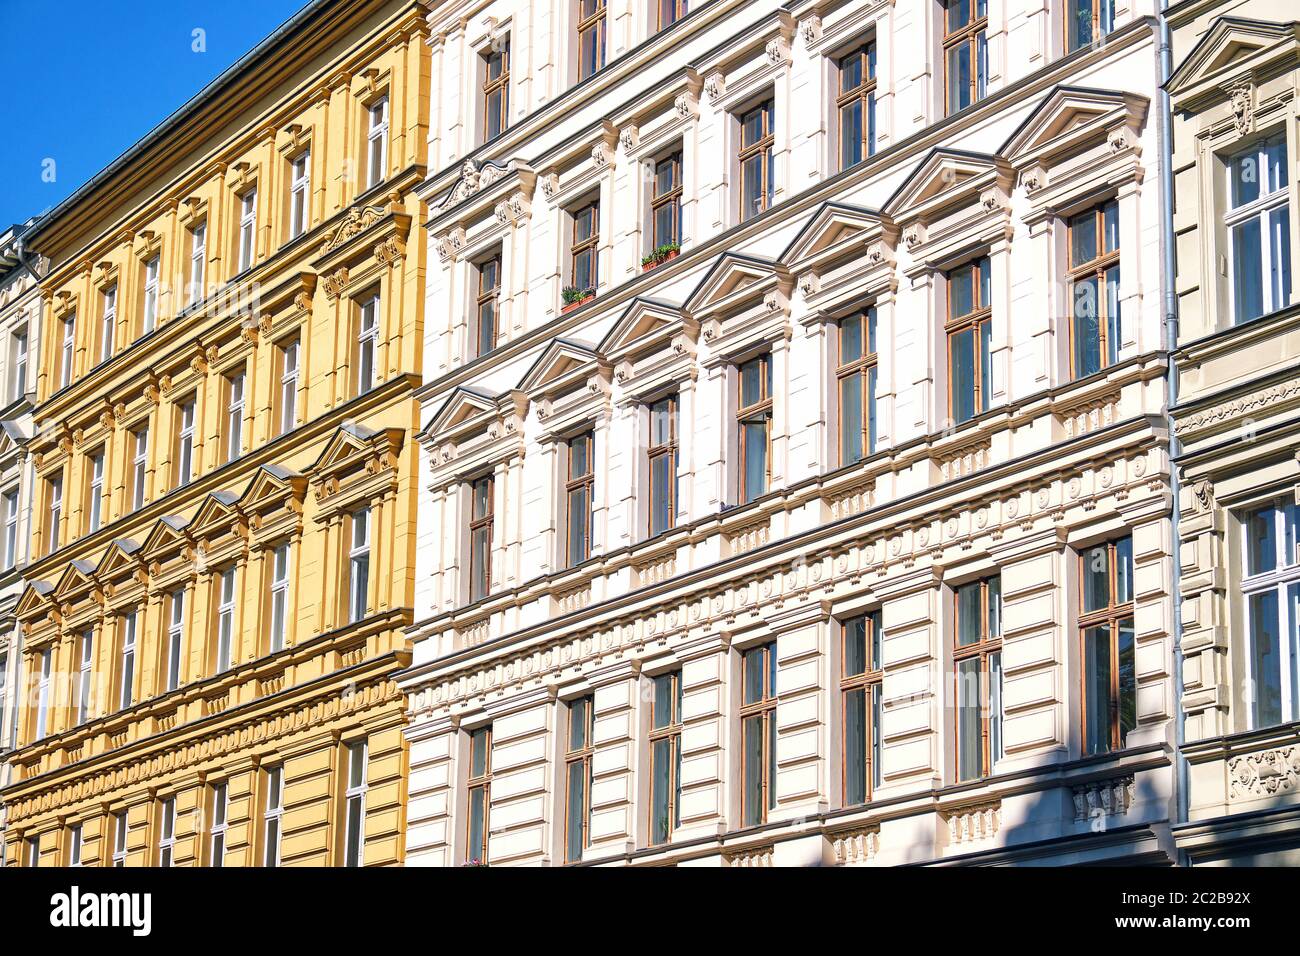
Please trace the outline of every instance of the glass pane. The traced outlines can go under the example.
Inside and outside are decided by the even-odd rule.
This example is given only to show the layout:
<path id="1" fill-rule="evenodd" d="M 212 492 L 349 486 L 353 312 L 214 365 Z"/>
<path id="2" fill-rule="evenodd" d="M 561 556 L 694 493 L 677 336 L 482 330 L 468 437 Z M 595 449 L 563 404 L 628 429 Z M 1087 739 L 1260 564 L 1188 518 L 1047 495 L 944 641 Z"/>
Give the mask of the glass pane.
<path id="1" fill-rule="evenodd" d="M 957 424 L 971 419 L 976 414 L 975 401 L 974 335 L 974 329 L 968 329 L 949 336 L 951 405 L 952 417 Z"/>
<path id="2" fill-rule="evenodd" d="M 740 369 L 740 403 L 742 407 L 747 407 L 762 401 L 764 397 L 764 367 L 767 363 L 762 359 L 756 359 L 743 364 Z"/>
<path id="3" fill-rule="evenodd" d="M 1257 150 L 1251 149 L 1234 157 L 1230 166 L 1231 201 L 1233 207 L 1238 207 L 1252 202 L 1261 195 L 1261 179 L 1267 172 L 1260 167 L 1260 158 Z"/>
<path id="4" fill-rule="evenodd" d="M 743 722 L 743 757 L 744 761 L 743 798 L 743 810 L 742 817 L 743 825 L 750 826 L 761 823 L 763 814 L 762 800 L 763 770 L 763 716 L 747 717 Z"/>
<path id="5" fill-rule="evenodd" d="M 1115 541 L 1115 590 L 1114 603 L 1117 605 L 1131 602 L 1134 596 L 1133 583 L 1133 551 L 1132 540 L 1129 536 Z"/>
<path id="6" fill-rule="evenodd" d="M 983 775 L 980 671 L 980 659 L 976 657 L 960 661 L 957 665 L 957 739 L 959 780 L 977 779 Z"/>
<path id="7" fill-rule="evenodd" d="M 471 749 L 470 776 L 476 778 L 486 775 L 488 764 L 488 730 L 484 728 L 471 732 Z"/>
<path id="8" fill-rule="evenodd" d="M 657 729 L 671 726 L 677 719 L 674 710 L 676 702 L 675 685 L 677 681 L 677 675 L 673 674 L 659 675 L 653 679 L 654 698 L 653 703 L 653 727 Z"/>
<path id="9" fill-rule="evenodd" d="M 588 528 L 589 510 L 587 489 L 583 487 L 570 493 L 568 514 L 569 518 L 568 554 L 570 564 L 584 561 L 588 556 Z"/>
<path id="10" fill-rule="evenodd" d="M 844 776 L 845 788 L 844 801 L 846 805 L 860 804 L 866 801 L 866 688 L 858 688 L 844 693 Z"/>
<path id="11" fill-rule="evenodd" d="M 867 634 L 868 626 L 866 616 L 846 619 L 843 624 L 843 675 L 847 677 L 863 674 L 868 670 L 867 649 Z"/>
<path id="12" fill-rule="evenodd" d="M 872 751 L 871 755 L 872 777 L 872 787 L 879 788 L 883 782 L 883 743 L 882 686 L 879 682 L 871 687 L 872 701 L 871 719 L 872 737 Z"/>
<path id="13" fill-rule="evenodd" d="M 983 611 L 981 582 L 977 582 L 959 587 L 955 589 L 957 621 L 956 634 L 958 647 L 979 643 L 981 638 Z"/>
<path id="14" fill-rule="evenodd" d="M 1092 9 L 1092 0 L 1069 0 L 1069 8 L 1067 30 L 1068 51 L 1072 52 L 1091 43 Z"/>
<path id="15" fill-rule="evenodd" d="M 950 33 L 970 22 L 970 0 L 946 0 L 946 19 L 948 32 Z"/>
<path id="16" fill-rule="evenodd" d="M 883 612 L 879 609 L 869 612 L 866 616 L 871 646 L 871 654 L 869 662 L 870 667 L 877 670 L 882 667 L 883 657 Z"/>
<path id="17" fill-rule="evenodd" d="M 1104 277 L 1105 283 L 1105 305 L 1107 320 L 1107 346 L 1105 358 L 1108 364 L 1118 363 L 1118 352 L 1121 341 L 1121 330 L 1120 326 L 1121 308 L 1119 301 L 1119 280 L 1120 270 L 1118 264 L 1107 270 Z"/>
<path id="18" fill-rule="evenodd" d="M 992 323 L 987 320 L 978 324 L 977 328 L 980 349 L 979 356 L 979 376 L 980 388 L 978 406 L 979 411 L 985 411 L 989 408 L 991 392 L 991 333 Z"/>
<path id="19" fill-rule="evenodd" d="M 1262 278 L 1262 249 L 1261 224 L 1257 217 L 1235 227 L 1232 233 L 1233 279 L 1235 299 L 1235 321 L 1240 322 L 1256 318 L 1264 313 Z"/>
<path id="20" fill-rule="evenodd" d="M 767 719 L 767 752 L 768 756 L 767 767 L 767 807 L 770 809 L 776 806 L 777 752 L 777 727 L 774 715 Z"/>
<path id="21" fill-rule="evenodd" d="M 839 118 L 840 122 L 841 168 L 846 169 L 861 161 L 863 136 L 862 131 L 862 100 L 855 98 L 840 109 Z"/>
<path id="22" fill-rule="evenodd" d="M 651 800 L 651 842 L 657 844 L 667 841 L 671 832 L 670 806 L 673 760 L 672 738 L 662 738 L 654 741 L 652 755 Z"/>
<path id="23" fill-rule="evenodd" d="M 840 365 L 844 366 L 863 357 L 863 320 L 861 315 L 854 315 L 840 320 Z"/>
<path id="24" fill-rule="evenodd" d="M 1248 602 L 1249 624 L 1251 643 L 1251 695 L 1253 699 L 1253 724 L 1255 728 L 1272 726 L 1282 722 L 1282 676 L 1278 593 L 1276 589 L 1249 596 Z"/>
<path id="25" fill-rule="evenodd" d="M 574 699 L 570 706 L 569 735 L 568 747 L 571 752 L 583 749 L 587 746 L 587 732 L 589 717 L 590 700 L 585 697 Z"/>
<path id="26" fill-rule="evenodd" d="M 1276 523 L 1274 506 L 1270 505 L 1248 513 L 1245 524 L 1248 575 L 1254 575 L 1274 570 L 1276 566 L 1277 553 Z"/>
<path id="27" fill-rule="evenodd" d="M 1272 212 L 1269 217 L 1271 270 L 1270 279 L 1271 300 L 1270 307 L 1274 310 L 1283 308 L 1289 304 L 1291 289 L 1291 263 L 1289 243 L 1289 208 L 1283 207 Z"/>
<path id="28" fill-rule="evenodd" d="M 1111 748 L 1110 721 L 1110 678 L 1111 658 L 1109 629 L 1104 626 L 1088 628 L 1084 633 L 1085 753 L 1091 754 L 1108 752 Z"/>
<path id="29" fill-rule="evenodd" d="M 767 490 L 767 419 L 763 418 L 756 421 L 745 423 L 742 427 L 742 435 L 744 462 L 745 468 L 743 478 L 743 501 L 748 502 L 764 495 Z"/>
<path id="30" fill-rule="evenodd" d="M 568 780 L 566 804 L 566 860 L 572 861 L 581 859 L 584 842 L 585 802 L 586 766 L 584 761 L 579 760 L 568 764 Z"/>
<path id="31" fill-rule="evenodd" d="M 362 821 L 362 800 L 354 798 L 348 801 L 347 808 L 347 827 L 348 839 L 347 843 L 345 865 L 349 867 L 355 867 L 360 864 L 361 850 L 363 835 L 361 831 Z"/>
<path id="32" fill-rule="evenodd" d="M 857 51 L 842 58 L 839 63 L 840 69 L 840 92 L 844 93 L 855 89 L 862 84 L 863 76 L 862 68 L 863 60 L 861 51 Z"/>
<path id="33" fill-rule="evenodd" d="M 1002 603 L 1000 583 L 1000 577 L 994 577 L 986 580 L 987 622 L 987 636 L 991 638 L 1002 636 Z"/>
<path id="34" fill-rule="evenodd" d="M 840 412 L 842 464 L 850 464 L 861 460 L 864 455 L 863 442 L 862 399 L 862 377 L 859 372 L 840 379 Z"/>
<path id="35" fill-rule="evenodd" d="M 948 50 L 947 61 L 948 89 L 948 113 L 956 112 L 970 105 L 971 99 L 971 52 L 969 44 L 964 42 Z"/>
<path id="36" fill-rule="evenodd" d="M 1083 611 L 1088 612 L 1110 607 L 1110 560 L 1109 549 L 1105 544 L 1088 549 L 1083 556 L 1082 568 L 1083 590 Z"/>
<path id="37" fill-rule="evenodd" d="M 867 378 L 867 394 L 866 398 L 868 419 L 867 448 L 868 453 L 875 451 L 877 446 L 877 423 L 876 394 L 877 368 L 873 366 L 868 369 Z"/>
<path id="38" fill-rule="evenodd" d="M 743 672 L 743 704 L 749 704 L 756 703 L 764 699 L 765 691 L 764 687 L 766 647 L 758 647 L 745 651 L 742 658 Z"/>
<path id="39" fill-rule="evenodd" d="M 466 857 L 468 862 L 484 862 L 486 854 L 486 790 L 480 787 L 471 790 L 469 796 L 470 810 Z"/>
<path id="40" fill-rule="evenodd" d="M 742 197 L 741 220 L 745 220 L 762 211 L 765 207 L 765 193 L 763 181 L 764 156 L 761 152 L 744 160 L 741 169 L 743 188 Z"/>
<path id="41" fill-rule="evenodd" d="M 1133 618 L 1117 621 L 1117 644 L 1119 700 L 1120 745 L 1123 746 L 1129 732 L 1136 727 L 1137 685 L 1135 659 L 1135 635 Z"/>
<path id="42" fill-rule="evenodd" d="M 974 266 L 966 266 L 949 273 L 950 318 L 957 318 L 971 313 L 975 308 Z"/>
<path id="43" fill-rule="evenodd" d="M 1300 649 L 1300 582 L 1289 586 L 1286 599 L 1289 612 L 1289 632 L 1287 637 L 1290 665 L 1289 687 L 1290 691 L 1290 721 L 1300 719 Z"/>
<path id="44" fill-rule="evenodd" d="M 1300 551 L 1297 546 L 1300 542 L 1300 506 L 1295 503 L 1288 503 L 1283 506 L 1285 528 L 1284 533 L 1284 548 L 1282 561 L 1287 567 L 1300 563 Z"/>
<path id="45" fill-rule="evenodd" d="M 1094 209 L 1073 218 L 1070 223 L 1071 253 L 1071 267 L 1078 266 L 1097 258 L 1097 218 Z"/>
<path id="46" fill-rule="evenodd" d="M 672 490 L 675 485 L 675 456 L 671 454 L 660 454 L 651 461 L 651 534 L 658 534 L 672 527 L 674 523 L 672 509 Z"/>
<path id="47" fill-rule="evenodd" d="M 1003 710 L 1001 653 L 997 652 L 989 655 L 988 661 L 989 673 L 989 726 L 990 760 L 995 762 L 1003 756 L 1002 745 L 1002 734 Z M 994 768 L 990 766 L 990 771 Z"/>

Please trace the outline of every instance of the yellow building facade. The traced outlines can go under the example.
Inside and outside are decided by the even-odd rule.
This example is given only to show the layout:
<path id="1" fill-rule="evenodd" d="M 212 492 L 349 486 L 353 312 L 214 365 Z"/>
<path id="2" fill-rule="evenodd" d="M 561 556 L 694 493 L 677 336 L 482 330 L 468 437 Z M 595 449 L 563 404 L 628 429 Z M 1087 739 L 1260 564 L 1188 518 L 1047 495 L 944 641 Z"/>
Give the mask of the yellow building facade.
<path id="1" fill-rule="evenodd" d="M 28 448 L 36 470 L 28 586 L 19 603 L 26 694 L 9 788 L 5 859 L 12 865 L 385 865 L 404 861 L 406 755 L 402 698 L 391 676 L 406 664 L 414 578 L 417 447 L 412 439 L 423 329 L 423 246 L 413 234 L 424 216 L 412 188 L 424 178 L 430 74 L 423 5 L 392 0 L 316 0 L 45 219 L 26 240 L 47 257 L 35 435 Z"/>

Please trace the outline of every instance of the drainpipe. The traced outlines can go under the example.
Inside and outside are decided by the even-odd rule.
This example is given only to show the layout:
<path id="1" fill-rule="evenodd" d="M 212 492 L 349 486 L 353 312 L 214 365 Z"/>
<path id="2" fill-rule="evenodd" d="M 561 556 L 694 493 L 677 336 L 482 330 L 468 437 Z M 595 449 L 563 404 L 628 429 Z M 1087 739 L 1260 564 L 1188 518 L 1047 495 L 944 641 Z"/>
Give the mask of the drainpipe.
<path id="1" fill-rule="evenodd" d="M 1175 283 L 1175 241 L 1173 220 L 1172 133 L 1172 117 L 1169 97 L 1164 87 L 1172 72 L 1172 53 L 1167 13 L 1170 0 L 1162 0 L 1158 21 L 1159 118 L 1157 132 L 1159 145 L 1162 215 L 1163 265 L 1161 280 L 1164 316 L 1164 347 L 1167 364 L 1166 421 L 1170 469 L 1173 583 L 1173 614 L 1175 705 L 1175 729 L 1174 782 L 1175 824 L 1187 821 L 1189 778 L 1187 762 L 1184 755 L 1185 721 L 1182 709 L 1184 660 L 1182 647 L 1181 562 L 1179 527 L 1181 517 L 1179 476 L 1174 462 L 1180 451 L 1172 420 L 1172 408 L 1177 404 L 1178 380 L 1173 358 L 1178 340 L 1178 316 Z M 1177 850 L 1177 862 L 1181 867 L 1188 864 L 1185 851 Z"/>

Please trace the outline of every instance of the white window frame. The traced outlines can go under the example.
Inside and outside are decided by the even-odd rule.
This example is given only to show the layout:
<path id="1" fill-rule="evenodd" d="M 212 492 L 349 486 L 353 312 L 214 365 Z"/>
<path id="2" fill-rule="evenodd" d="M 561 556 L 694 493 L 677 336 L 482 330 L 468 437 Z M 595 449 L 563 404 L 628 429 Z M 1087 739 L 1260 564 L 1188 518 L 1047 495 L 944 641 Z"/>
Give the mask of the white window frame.
<path id="1" fill-rule="evenodd" d="M 101 362 L 107 361 L 113 356 L 116 320 L 116 308 L 117 286 L 113 285 L 103 290 L 102 294 L 101 344 Z"/>
<path id="2" fill-rule="evenodd" d="M 146 501 L 145 488 L 147 473 L 148 449 L 148 425 L 143 425 L 132 433 L 134 446 L 132 463 L 133 497 L 133 507 L 137 509 L 142 508 Z"/>
<path id="3" fill-rule="evenodd" d="M 265 844 L 263 848 L 263 865 L 269 867 L 280 867 L 282 830 L 284 777 L 283 764 L 266 768 L 264 781 L 266 789 L 263 817 L 263 833 Z M 274 836 L 272 839 L 272 826 L 274 826 Z"/>
<path id="4" fill-rule="evenodd" d="M 280 433 L 284 434 L 292 430 L 296 423 L 296 404 L 300 356 L 300 340 L 295 338 L 283 344 L 281 348 L 282 369 L 280 382 L 281 394 L 280 423 Z"/>
<path id="5" fill-rule="evenodd" d="M 1276 725 L 1259 723 L 1256 712 L 1253 631 L 1251 597 L 1276 591 L 1279 643 L 1280 709 L 1283 724 L 1300 719 L 1300 620 L 1300 593 L 1292 600 L 1292 591 L 1300 591 L 1300 507 L 1293 523 L 1287 523 L 1288 507 L 1295 508 L 1285 497 L 1258 502 L 1243 511 L 1240 518 L 1242 544 L 1241 583 L 1242 612 L 1245 623 L 1245 669 L 1251 694 L 1247 714 L 1250 729 L 1261 729 Z M 1250 536 L 1247 514 L 1271 505 L 1276 551 L 1273 569 L 1249 575 Z"/>
<path id="6" fill-rule="evenodd" d="M 103 522 L 103 504 L 105 453 L 102 448 L 90 456 L 91 474 L 89 510 L 89 529 L 92 534 L 99 530 Z"/>
<path id="7" fill-rule="evenodd" d="M 4 549 L 3 561 L 5 570 L 13 569 L 17 565 L 18 537 L 18 523 L 19 495 L 18 488 L 3 491 Z M 0 682 L 3 682 L 3 672 L 0 672 Z"/>
<path id="8" fill-rule="evenodd" d="M 188 303 L 192 304 L 205 298 L 204 291 L 206 272 L 206 222 L 196 224 L 190 231 L 191 246 L 190 261 L 190 280 L 187 299 Z"/>
<path id="9" fill-rule="evenodd" d="M 39 835 L 33 835 L 25 838 L 26 859 L 24 864 L 29 868 L 38 868 L 40 855 L 40 839 Z"/>
<path id="10" fill-rule="evenodd" d="M 234 634 L 234 620 L 236 597 L 235 577 L 236 568 L 231 566 L 218 573 L 218 637 L 216 670 L 218 674 L 228 671 L 232 667 Z"/>
<path id="11" fill-rule="evenodd" d="M 125 867 L 127 851 L 128 825 L 127 811 L 123 810 L 113 814 L 114 844 L 112 855 L 112 865 L 116 868 Z"/>
<path id="12" fill-rule="evenodd" d="M 166 692 L 176 690 L 180 685 L 182 675 L 181 670 L 181 663 L 183 659 L 184 634 L 185 590 L 181 587 L 170 594 L 168 621 L 167 665 L 165 685 Z"/>
<path id="13" fill-rule="evenodd" d="M 1262 304 L 1261 318 L 1286 307 L 1290 302 L 1274 302 L 1272 269 L 1275 250 L 1271 222 L 1273 213 L 1284 207 L 1287 211 L 1287 229 L 1291 224 L 1289 150 L 1285 132 L 1280 132 L 1262 139 L 1246 149 L 1228 155 L 1225 165 L 1226 188 L 1223 218 L 1228 256 L 1228 302 L 1233 325 L 1254 321 L 1238 315 L 1237 260 L 1236 229 L 1252 221 L 1258 221 L 1260 232 L 1260 300 Z M 1260 173 L 1260 194 L 1255 200 L 1238 207 L 1233 207 L 1233 168 L 1238 159 L 1253 155 Z M 1285 179 L 1283 184 L 1265 192 L 1270 179 L 1267 146 L 1280 142 L 1283 151 L 1280 169 Z M 1285 239 L 1289 247 L 1289 233 Z"/>
<path id="14" fill-rule="evenodd" d="M 173 795 L 162 800 L 160 811 L 159 848 L 159 868 L 171 868 L 174 863 L 175 831 L 176 823 L 176 799 Z"/>
<path id="15" fill-rule="evenodd" d="M 119 685 L 119 709 L 123 710 L 131 706 L 133 699 L 133 689 L 135 670 L 137 611 L 130 611 L 124 616 L 120 662 Z"/>
<path id="16" fill-rule="evenodd" d="M 82 863 L 83 835 L 83 826 L 80 822 L 69 826 L 69 867 L 81 867 Z"/>
<path id="17" fill-rule="evenodd" d="M 142 327 L 145 334 L 154 330 L 157 322 L 159 286 L 160 256 L 156 255 L 147 261 L 145 268 L 145 277 Z"/>
<path id="18" fill-rule="evenodd" d="M 84 724 L 90 715 L 94 657 L 94 631 L 89 629 L 81 633 L 79 644 L 78 682 L 77 705 L 77 725 Z"/>
<path id="19" fill-rule="evenodd" d="M 272 550 L 271 561 L 272 574 L 270 589 L 271 612 L 269 642 L 269 651 L 274 654 L 285 647 L 287 635 L 287 623 L 289 611 L 288 596 L 290 561 L 289 543 L 281 543 Z"/>
<path id="20" fill-rule="evenodd" d="M 349 598 L 348 607 L 350 624 L 362 620 L 365 616 L 368 591 L 371 539 L 370 529 L 371 517 L 369 509 L 361 509 L 351 515 L 351 545 L 349 553 Z"/>
<path id="21" fill-rule="evenodd" d="M 306 230 L 310 220 L 310 150 L 306 150 L 290 162 L 291 180 L 290 221 L 290 239 L 294 239 L 303 234 Z"/>
<path id="22" fill-rule="evenodd" d="M 358 322 L 357 341 L 357 395 L 364 394 L 374 387 L 376 380 L 376 366 L 378 335 L 379 296 L 377 292 L 361 302 Z"/>
<path id="23" fill-rule="evenodd" d="M 41 659 L 38 682 L 37 706 L 35 732 L 34 739 L 38 741 L 44 739 L 47 735 L 50 704 L 50 688 L 52 664 L 52 648 L 47 648 L 41 652 Z"/>
<path id="24" fill-rule="evenodd" d="M 212 816 L 209 828 L 209 866 L 216 868 L 224 867 L 225 845 L 228 815 L 229 793 L 227 781 L 220 781 L 213 784 L 211 793 L 212 807 Z"/>
<path id="25" fill-rule="evenodd" d="M 61 352 L 60 388 L 65 388 L 71 385 L 73 380 L 73 369 L 75 354 L 75 341 L 76 319 L 75 314 L 70 314 L 61 320 L 62 333 Z"/>
<path id="26" fill-rule="evenodd" d="M 196 410 L 195 399 L 191 398 L 180 404 L 180 420 L 178 458 L 178 486 L 183 486 L 189 483 L 193 478 L 194 450 L 195 414 Z"/>
<path id="27" fill-rule="evenodd" d="M 389 99 L 385 96 L 377 100 L 367 108 L 368 123 L 367 142 L 367 169 L 366 188 L 371 189 L 385 180 L 387 171 L 387 145 L 389 125 Z"/>
<path id="28" fill-rule="evenodd" d="M 50 478 L 50 499 L 49 510 L 50 532 L 50 553 L 56 551 L 60 545 L 61 520 L 63 503 L 63 483 L 61 474 Z"/>
<path id="29" fill-rule="evenodd" d="M 346 745 L 347 765 L 347 787 L 345 793 L 345 826 L 344 865 L 348 867 L 364 866 L 364 846 L 365 802 L 368 789 L 368 741 L 363 739 Z M 359 822 L 355 830 L 352 822 L 354 815 Z M 354 814 L 353 807 L 358 808 Z"/>
<path id="30" fill-rule="evenodd" d="M 239 196 L 240 202 L 238 265 L 237 272 L 242 273 L 252 267 L 255 258 L 257 195 L 257 187 L 252 187 Z"/>
<path id="31" fill-rule="evenodd" d="M 12 378 L 11 401 L 17 401 L 22 398 L 26 391 L 26 384 L 29 355 L 29 346 L 27 330 L 25 328 L 13 333 L 13 371 Z"/>
<path id="32" fill-rule="evenodd" d="M 227 405 L 227 461 L 233 461 L 242 455 L 242 428 L 245 406 L 245 372 L 241 370 L 226 378 L 228 400 Z"/>

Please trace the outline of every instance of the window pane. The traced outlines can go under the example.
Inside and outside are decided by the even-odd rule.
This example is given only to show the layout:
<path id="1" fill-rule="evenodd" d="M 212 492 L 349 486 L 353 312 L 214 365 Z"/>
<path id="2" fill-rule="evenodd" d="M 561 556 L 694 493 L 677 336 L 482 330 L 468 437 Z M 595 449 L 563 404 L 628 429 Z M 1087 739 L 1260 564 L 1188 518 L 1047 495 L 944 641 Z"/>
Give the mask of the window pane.
<path id="1" fill-rule="evenodd" d="M 867 392 L 866 401 L 867 405 L 868 425 L 867 437 L 868 443 L 867 452 L 875 452 L 877 445 L 877 429 L 876 394 L 877 368 L 873 366 L 868 369 L 867 378 Z"/>
<path id="2" fill-rule="evenodd" d="M 673 763 L 673 740 L 669 738 L 661 738 L 653 742 L 652 764 L 653 768 L 651 787 L 651 842 L 657 844 L 666 842 L 671 834 L 670 803 Z"/>
<path id="3" fill-rule="evenodd" d="M 743 477 L 743 500 L 747 502 L 766 494 L 767 460 L 767 425 L 766 418 L 758 421 L 745 423 L 742 427 L 742 435 L 745 469 Z"/>
<path id="4" fill-rule="evenodd" d="M 1283 308 L 1289 304 L 1291 289 L 1291 263 L 1289 243 L 1289 208 L 1283 207 L 1272 212 L 1269 217 L 1271 273 L 1270 278 L 1271 300 L 1270 307 L 1274 310 Z"/>
<path id="5" fill-rule="evenodd" d="M 1235 227 L 1232 232 L 1233 276 L 1235 299 L 1235 318 L 1237 322 L 1247 321 L 1258 317 L 1264 313 L 1262 280 L 1262 257 L 1260 219 L 1254 218 Z"/>
<path id="6" fill-rule="evenodd" d="M 959 780 L 978 779 L 983 774 L 980 675 L 980 661 L 977 656 L 957 662 L 957 739 Z"/>
<path id="7" fill-rule="evenodd" d="M 1132 538 L 1126 537 L 1115 542 L 1115 591 L 1114 602 L 1117 605 L 1133 601 L 1133 561 Z"/>
<path id="8" fill-rule="evenodd" d="M 757 703 L 765 698 L 764 673 L 766 653 L 766 647 L 759 647 L 745 651 L 742 658 L 743 668 L 743 704 Z"/>
<path id="9" fill-rule="evenodd" d="M 1135 635 L 1133 619 L 1129 618 L 1118 621 L 1117 643 L 1119 699 L 1120 742 L 1122 746 L 1126 740 L 1128 733 L 1136 727 L 1137 688 L 1135 662 Z"/>
<path id="10" fill-rule="evenodd" d="M 653 727 L 657 729 L 671 726 L 677 719 L 675 712 L 676 696 L 674 692 L 674 686 L 677 682 L 672 673 L 655 677 L 653 683 L 654 694 L 653 711 Z"/>
<path id="11" fill-rule="evenodd" d="M 585 794 L 587 767 L 585 761 L 576 761 L 568 764 L 568 782 L 566 804 L 566 860 L 571 861 L 580 860 L 584 846 Z"/>
<path id="12" fill-rule="evenodd" d="M 1097 218 L 1094 209 L 1073 218 L 1070 223 L 1071 251 L 1071 267 L 1078 266 L 1097 258 Z"/>
<path id="13" fill-rule="evenodd" d="M 879 788 L 883 782 L 883 713 L 882 686 L 879 682 L 871 687 L 872 701 L 871 719 L 872 737 L 872 754 L 871 758 L 872 774 L 872 787 Z"/>
<path id="14" fill-rule="evenodd" d="M 958 646 L 965 646 L 979 642 L 981 638 L 981 624 L 983 616 L 982 591 L 980 581 L 956 588 L 956 598 L 957 624 L 956 633 Z"/>
<path id="15" fill-rule="evenodd" d="M 748 826 L 756 825 L 762 822 L 763 812 L 762 802 L 763 766 L 763 717 L 759 715 L 746 718 L 743 723 L 744 773 L 743 790 L 743 825 Z"/>
<path id="16" fill-rule="evenodd" d="M 840 379 L 840 411 L 842 464 L 850 464 L 861 460 L 864 455 L 863 443 L 862 402 L 862 373 L 855 373 Z"/>
<path id="17" fill-rule="evenodd" d="M 844 755 L 845 805 L 862 804 L 866 799 L 866 689 L 859 687 L 844 694 Z"/>
<path id="18" fill-rule="evenodd" d="M 1251 689 L 1254 702 L 1253 717 L 1254 727 L 1267 727 L 1282 723 L 1282 676 L 1280 638 L 1280 624 L 1277 589 L 1249 596 L 1248 608 L 1251 643 Z"/>
<path id="19" fill-rule="evenodd" d="M 743 364 L 740 369 L 740 404 L 745 407 L 755 404 L 763 399 L 763 367 L 766 363 L 760 358 Z"/>
<path id="20" fill-rule="evenodd" d="M 974 266 L 967 266 L 955 270 L 949 274 L 950 318 L 957 318 L 971 313 L 975 308 Z"/>
<path id="21" fill-rule="evenodd" d="M 863 354 L 863 317 L 855 314 L 840 321 L 840 365 L 844 366 L 861 358 Z"/>
<path id="22" fill-rule="evenodd" d="M 867 617 L 857 617 L 845 620 L 843 624 L 843 673 L 846 677 L 864 674 L 868 668 L 867 653 Z"/>
<path id="23" fill-rule="evenodd" d="M 861 161 L 862 157 L 862 99 L 854 99 L 840 109 L 841 168 L 847 168 Z"/>
<path id="24" fill-rule="evenodd" d="M 651 513 L 651 534 L 658 534 L 673 526 L 672 501 L 670 490 L 675 482 L 675 459 L 673 454 L 660 454 L 651 461 L 651 482 L 652 490 Z"/>
<path id="25" fill-rule="evenodd" d="M 587 488 L 583 487 L 569 493 L 569 527 L 568 556 L 571 564 L 581 562 L 588 557 L 588 525 L 589 509 Z"/>
<path id="26" fill-rule="evenodd" d="M 347 803 L 347 833 L 349 837 L 346 849 L 345 865 L 349 867 L 355 867 L 359 865 L 363 838 L 361 831 L 362 823 L 362 801 L 358 799 L 350 799 Z"/>
<path id="27" fill-rule="evenodd" d="M 486 729 L 480 729 L 471 733 L 471 749 L 470 776 L 477 778 L 486 775 L 488 763 L 488 733 Z"/>
<path id="28" fill-rule="evenodd" d="M 866 615 L 871 643 L 871 652 L 869 663 L 873 669 L 881 669 L 883 660 L 883 612 L 878 609 L 870 612 Z"/>
<path id="29" fill-rule="evenodd" d="M 968 329 L 949 336 L 950 349 L 951 409 L 954 421 L 958 423 L 971 419 L 975 414 L 974 329 Z"/>
<path id="30" fill-rule="evenodd" d="M 576 698 L 570 705 L 570 714 L 569 751 L 581 750 L 587 746 L 587 732 L 590 702 L 588 698 Z"/>
<path id="31" fill-rule="evenodd" d="M 971 99 L 971 50 L 969 44 L 962 43 L 948 50 L 947 63 L 948 85 L 948 109 L 950 113 L 958 111 L 970 105 Z"/>
<path id="32" fill-rule="evenodd" d="M 469 796 L 470 810 L 466 857 L 468 861 L 484 862 L 486 842 L 485 824 L 486 820 L 486 791 L 480 787 L 471 790 Z"/>
<path id="33" fill-rule="evenodd" d="M 987 616 L 987 636 L 993 638 L 1002 636 L 1002 603 L 1000 585 L 1000 577 L 994 577 L 987 580 L 986 584 Z"/>
<path id="34" fill-rule="evenodd" d="M 997 652 L 990 655 L 988 659 L 989 675 L 989 737 L 990 761 L 996 761 L 1002 757 L 1002 677 L 1001 654 Z M 990 766 L 990 771 L 994 768 Z"/>
<path id="35" fill-rule="evenodd" d="M 1088 628 L 1084 633 L 1084 681 L 1086 722 L 1085 727 L 1085 753 L 1091 754 L 1108 752 L 1111 748 L 1110 723 L 1110 670 L 1111 662 L 1109 629 L 1103 626 Z"/>
<path id="36" fill-rule="evenodd" d="M 1103 544 L 1088 550 L 1084 555 L 1082 572 L 1083 580 L 1083 611 L 1088 612 L 1110 607 L 1110 559 L 1108 547 Z"/>
<path id="37" fill-rule="evenodd" d="M 1247 574 L 1254 575 L 1274 570 L 1276 566 L 1277 548 L 1275 511 L 1273 506 L 1269 505 L 1249 513 L 1245 522 L 1247 549 Z"/>

